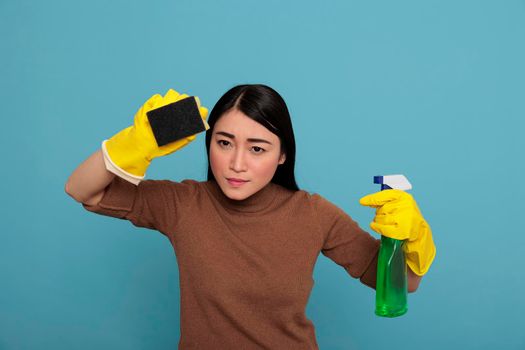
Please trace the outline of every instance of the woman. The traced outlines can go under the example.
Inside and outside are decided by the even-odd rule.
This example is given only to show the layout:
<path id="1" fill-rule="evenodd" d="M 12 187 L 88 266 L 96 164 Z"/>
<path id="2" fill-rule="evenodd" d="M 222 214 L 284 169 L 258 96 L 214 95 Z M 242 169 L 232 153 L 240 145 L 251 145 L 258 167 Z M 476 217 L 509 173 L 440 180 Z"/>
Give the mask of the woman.
<path id="1" fill-rule="evenodd" d="M 320 252 L 345 268 L 348 273 L 374 289 L 379 241 L 363 230 L 342 210 L 319 195 L 299 190 L 294 177 L 295 141 L 289 114 L 285 102 L 275 90 L 263 85 L 240 85 L 231 89 L 216 103 L 206 124 L 206 111 L 196 99 L 199 112 L 207 129 L 208 181 L 185 180 L 178 182 L 163 180 L 143 180 L 146 169 L 153 158 L 175 152 L 193 140 L 194 136 L 160 147 L 156 146 L 146 115 L 148 111 L 187 98 L 171 90 L 165 96 L 155 95 L 137 112 L 134 126 L 122 131 L 103 143 L 102 150 L 95 153 L 76 169 L 66 184 L 66 191 L 89 211 L 129 220 L 135 225 L 160 231 L 169 239 L 175 250 L 180 273 L 181 309 L 180 349 L 317 349 L 314 326 L 306 317 L 305 309 L 314 282 L 311 275 Z M 431 233 L 411 196 L 400 191 L 390 190 L 364 197 L 361 203 L 378 209 L 373 229 L 390 228 L 386 231 L 393 238 L 408 239 L 409 291 L 415 291 L 423 274 L 427 271 L 433 258 Z M 403 222 L 404 238 L 395 232 L 396 222 Z M 410 218 L 409 223 L 399 219 L 400 213 Z"/>

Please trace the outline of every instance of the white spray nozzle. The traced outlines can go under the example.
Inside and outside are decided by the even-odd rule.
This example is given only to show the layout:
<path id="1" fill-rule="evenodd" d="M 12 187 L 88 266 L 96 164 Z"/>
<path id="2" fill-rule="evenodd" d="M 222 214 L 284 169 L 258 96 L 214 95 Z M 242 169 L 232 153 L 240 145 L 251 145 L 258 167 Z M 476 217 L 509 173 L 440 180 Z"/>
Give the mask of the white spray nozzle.
<path id="1" fill-rule="evenodd" d="M 374 176 L 374 183 L 385 185 L 393 189 L 404 190 L 408 190 L 412 189 L 412 186 L 408 180 L 404 175 L 385 175 L 383 176 Z"/>

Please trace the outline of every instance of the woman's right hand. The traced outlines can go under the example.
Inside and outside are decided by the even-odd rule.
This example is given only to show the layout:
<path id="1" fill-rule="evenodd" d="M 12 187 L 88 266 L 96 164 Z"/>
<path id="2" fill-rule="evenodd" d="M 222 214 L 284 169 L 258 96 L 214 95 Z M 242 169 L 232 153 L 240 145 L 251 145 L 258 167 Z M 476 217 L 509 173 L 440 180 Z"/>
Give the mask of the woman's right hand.
<path id="1" fill-rule="evenodd" d="M 170 154 L 180 149 L 190 143 L 196 138 L 196 134 L 189 136 L 159 147 L 156 140 L 146 114 L 150 111 L 181 100 L 190 97 L 185 94 L 179 94 L 175 90 L 169 89 L 164 97 L 159 94 L 155 94 L 142 105 L 135 115 L 133 125 L 124 129 L 109 139 L 104 141 L 102 146 L 106 168 L 113 173 L 133 183 L 138 184 L 144 177 L 147 169 L 151 162 L 154 158 Z M 208 112 L 206 108 L 201 106 L 198 97 L 195 98 L 205 129 L 209 129 L 206 119 Z"/>

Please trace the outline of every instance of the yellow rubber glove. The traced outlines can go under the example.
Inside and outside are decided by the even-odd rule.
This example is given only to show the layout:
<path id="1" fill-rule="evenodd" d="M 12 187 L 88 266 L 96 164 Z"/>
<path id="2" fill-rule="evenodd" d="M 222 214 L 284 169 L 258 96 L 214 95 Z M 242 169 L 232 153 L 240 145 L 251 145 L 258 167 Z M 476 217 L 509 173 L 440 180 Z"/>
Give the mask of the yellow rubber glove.
<path id="1" fill-rule="evenodd" d="M 433 261 L 436 253 L 436 249 L 434 244 L 430 227 L 421 214 L 416 202 L 410 194 L 401 190 L 389 189 L 365 196 L 359 200 L 361 205 L 376 208 L 375 219 L 371 222 L 370 227 L 379 234 L 398 240 L 405 240 L 404 249 L 407 263 L 414 273 L 422 277 L 428 270 Z"/>
<path id="2" fill-rule="evenodd" d="M 188 95 L 179 93 L 169 88 L 164 97 L 159 94 L 154 95 L 144 103 L 134 116 L 134 125 L 124 129 L 109 139 L 104 141 L 102 146 L 106 168 L 117 175 L 137 185 L 145 176 L 146 171 L 151 162 L 154 158 L 170 154 L 184 147 L 195 139 L 197 135 L 192 135 L 165 145 L 160 147 L 157 144 L 147 116 L 147 112 L 189 97 Z M 208 130 L 209 126 L 206 121 L 208 110 L 200 105 L 199 97 L 195 97 L 205 128 Z"/>

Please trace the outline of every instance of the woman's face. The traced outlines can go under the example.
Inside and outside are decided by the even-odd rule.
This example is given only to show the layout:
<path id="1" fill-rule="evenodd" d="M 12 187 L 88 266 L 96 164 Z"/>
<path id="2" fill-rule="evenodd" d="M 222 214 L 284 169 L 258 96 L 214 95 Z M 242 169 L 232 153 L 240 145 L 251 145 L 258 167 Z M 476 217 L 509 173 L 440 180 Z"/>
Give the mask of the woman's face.
<path id="1" fill-rule="evenodd" d="M 281 145 L 278 137 L 263 126 L 236 109 L 231 109 L 221 116 L 214 126 L 210 144 L 210 167 L 218 184 L 226 196 L 235 200 L 241 200 L 249 197 L 263 188 L 271 181 L 279 164 L 283 164 L 286 156 L 280 154 Z M 243 180 L 238 182 L 231 179 Z"/>

